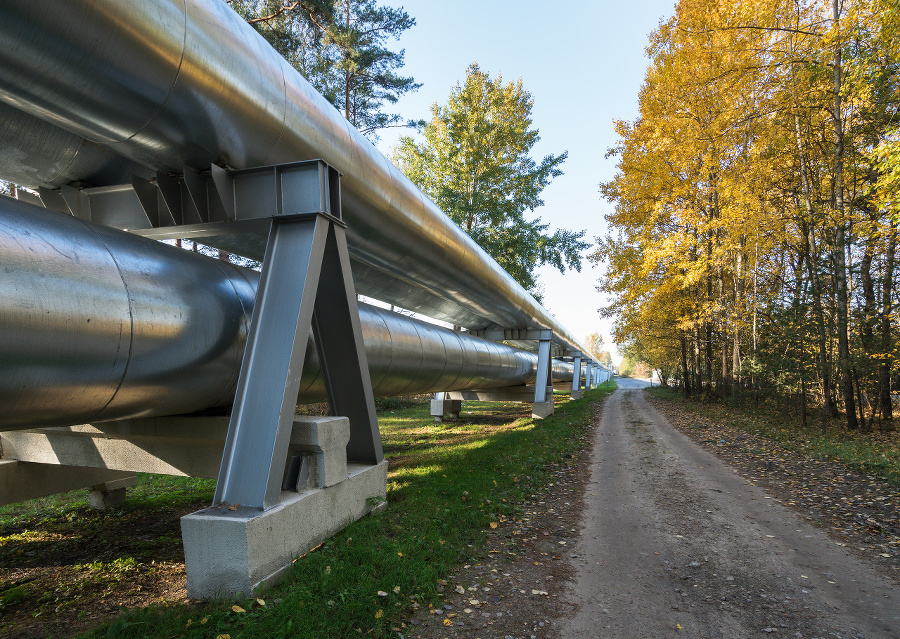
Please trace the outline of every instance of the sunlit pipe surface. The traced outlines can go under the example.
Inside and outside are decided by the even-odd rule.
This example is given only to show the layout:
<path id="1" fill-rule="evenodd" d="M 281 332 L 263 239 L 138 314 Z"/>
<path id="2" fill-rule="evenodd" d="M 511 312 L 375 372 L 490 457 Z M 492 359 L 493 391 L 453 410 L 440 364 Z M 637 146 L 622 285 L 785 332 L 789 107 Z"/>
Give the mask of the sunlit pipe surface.
<path id="1" fill-rule="evenodd" d="M 69 0 L 5 0 L 0 9 L 0 101 L 26 115 L 0 120 L 0 176 L 20 183 L 59 186 L 80 178 L 101 186 L 148 169 L 179 172 L 184 165 L 201 168 L 213 163 L 240 168 L 321 157 L 341 172 L 344 216 L 349 224 L 348 243 L 355 262 L 354 279 L 358 292 L 470 328 L 549 328 L 569 350 L 589 351 L 426 197 L 222 0 Z"/>
<path id="2" fill-rule="evenodd" d="M 170 246 L 0 196 L 0 421 L 0 430 L 51 425 L 57 426 L 132 417 L 179 414 L 232 404 L 258 278 L 257 273 Z M 428 324 L 382 309 L 360 304 L 360 317 L 375 396 L 384 396 L 524 384 L 533 380 L 537 361 L 533 354 Z M 314 344 L 310 340 L 298 400 L 315 401 L 326 397 Z M 572 380 L 572 366 L 554 362 L 554 381 Z"/>

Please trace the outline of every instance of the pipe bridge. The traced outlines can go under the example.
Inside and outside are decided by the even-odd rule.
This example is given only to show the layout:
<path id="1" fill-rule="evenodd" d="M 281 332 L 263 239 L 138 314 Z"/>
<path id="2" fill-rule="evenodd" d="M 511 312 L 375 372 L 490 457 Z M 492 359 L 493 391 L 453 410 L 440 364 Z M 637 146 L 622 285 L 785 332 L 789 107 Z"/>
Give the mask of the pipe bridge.
<path id="1" fill-rule="evenodd" d="M 98 487 L 101 500 L 122 495 L 133 470 L 217 476 L 215 505 L 232 504 L 234 510 L 195 513 L 182 520 L 190 597 L 248 593 L 280 576 L 295 554 L 372 509 L 372 496 L 384 497 L 386 472 L 373 397 L 433 392 L 432 413 L 438 421 L 470 399 L 502 398 L 532 403 L 535 417 L 552 414 L 554 385 L 574 394 L 610 377 L 582 344 L 359 133 L 239 16 L 220 0 L 9 0 L 0 9 L 0 177 L 22 187 L 15 198 L 0 197 L 0 386 L 3 502 L 87 484 Z M 259 273 L 158 243 L 167 238 L 198 241 L 263 263 Z M 452 330 L 356 301 L 358 293 L 465 329 Z M 297 420 L 294 405 L 326 397 L 334 418 Z M 249 549 L 235 565 L 232 545 Z M 307 531 L 310 516 L 321 524 Z"/>

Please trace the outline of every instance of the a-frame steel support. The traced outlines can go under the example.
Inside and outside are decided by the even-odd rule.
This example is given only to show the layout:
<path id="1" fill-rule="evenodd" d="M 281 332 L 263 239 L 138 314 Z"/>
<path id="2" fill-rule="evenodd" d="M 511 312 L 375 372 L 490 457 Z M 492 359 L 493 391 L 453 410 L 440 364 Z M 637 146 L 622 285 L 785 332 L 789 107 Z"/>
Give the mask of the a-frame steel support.
<path id="1" fill-rule="evenodd" d="M 351 431 L 347 460 L 376 464 L 384 459 L 364 349 L 343 224 L 325 213 L 273 219 L 239 379 L 214 500 L 216 504 L 226 503 L 266 509 L 279 503 L 297 395 L 310 331 L 314 336 L 333 413 L 349 417 Z"/>

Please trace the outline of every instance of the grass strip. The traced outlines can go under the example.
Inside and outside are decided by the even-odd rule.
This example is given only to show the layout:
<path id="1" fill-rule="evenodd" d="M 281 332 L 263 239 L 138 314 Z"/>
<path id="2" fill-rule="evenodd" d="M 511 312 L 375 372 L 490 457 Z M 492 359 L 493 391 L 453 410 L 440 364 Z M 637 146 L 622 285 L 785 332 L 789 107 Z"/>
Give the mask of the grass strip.
<path id="1" fill-rule="evenodd" d="M 787 415 L 762 409 L 757 411 L 752 407 L 742 407 L 686 399 L 673 388 L 653 388 L 652 393 L 659 398 L 678 403 L 685 409 L 712 419 L 721 420 L 727 425 L 775 442 L 784 448 L 802 453 L 813 458 L 836 461 L 851 469 L 886 480 L 895 485 L 900 485 L 900 431 L 879 429 L 865 432 L 848 430 L 842 420 L 832 420 L 823 435 L 819 419 L 810 418 L 805 429 L 800 420 Z"/>
<path id="2" fill-rule="evenodd" d="M 459 564 L 477 556 L 492 522 L 521 517 L 523 498 L 541 491 L 552 471 L 580 448 L 593 415 L 593 404 L 615 390 L 615 383 L 608 383 L 574 402 L 558 396 L 555 415 L 539 421 L 530 418 L 530 405 L 467 402 L 460 420 L 436 425 L 426 404 L 384 412 L 378 416 L 389 464 L 387 510 L 357 522 L 298 560 L 286 580 L 257 600 L 207 602 L 198 604 L 163 604 L 127 611 L 115 622 L 87 635 L 95 637 L 183 637 L 187 638 L 298 637 L 342 638 L 355 636 L 396 637 L 402 632 L 402 618 L 415 602 L 425 606 L 437 602 L 437 582 Z"/>

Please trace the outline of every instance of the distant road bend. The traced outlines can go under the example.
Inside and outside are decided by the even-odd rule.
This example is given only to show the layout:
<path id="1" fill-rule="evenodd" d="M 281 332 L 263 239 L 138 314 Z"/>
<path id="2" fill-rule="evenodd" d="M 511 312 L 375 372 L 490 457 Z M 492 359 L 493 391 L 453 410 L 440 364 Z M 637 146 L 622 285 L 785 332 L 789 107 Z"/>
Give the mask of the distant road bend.
<path id="1" fill-rule="evenodd" d="M 856 638 L 900 638 L 900 588 L 838 546 L 836 542 L 740 476 L 733 469 L 674 429 L 645 399 L 646 380 L 618 379 L 619 388 L 605 403 L 595 435 L 581 534 L 572 560 L 577 574 L 568 598 L 577 607 L 575 616 L 563 622 L 561 637 L 573 638 L 727 637 Z"/>

